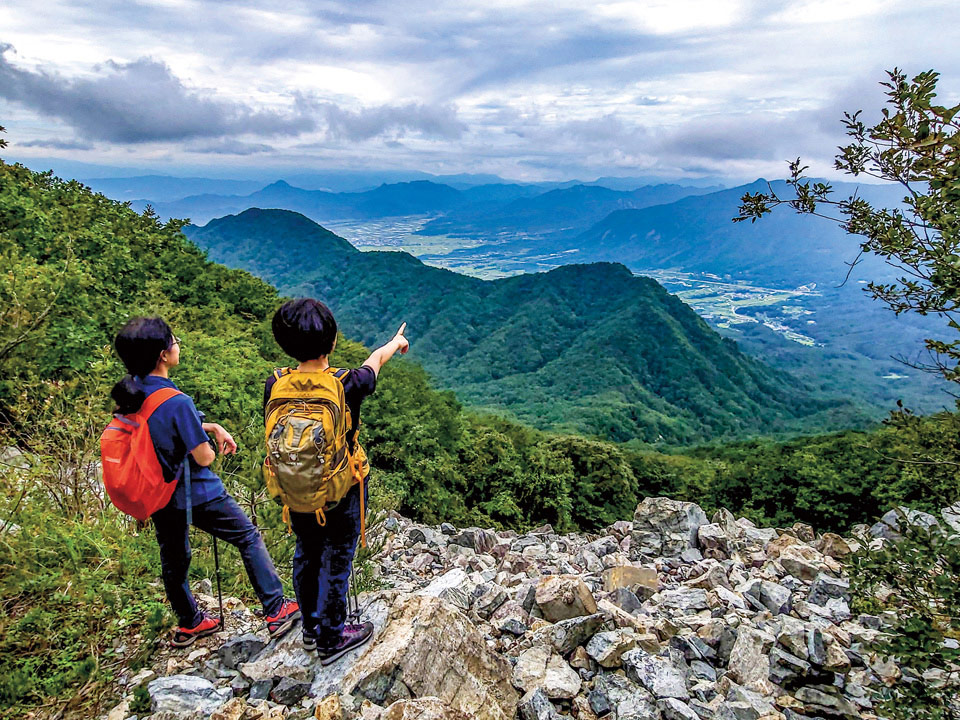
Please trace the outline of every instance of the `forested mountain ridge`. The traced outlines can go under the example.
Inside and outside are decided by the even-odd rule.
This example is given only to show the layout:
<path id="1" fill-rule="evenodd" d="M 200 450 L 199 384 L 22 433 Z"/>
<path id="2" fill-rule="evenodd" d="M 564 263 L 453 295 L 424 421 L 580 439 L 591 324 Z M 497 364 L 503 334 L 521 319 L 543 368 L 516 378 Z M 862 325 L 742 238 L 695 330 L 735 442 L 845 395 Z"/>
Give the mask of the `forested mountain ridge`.
<path id="1" fill-rule="evenodd" d="M 664 184 L 622 191 L 599 186 L 578 184 L 568 187 L 549 189 L 541 186 L 497 183 L 459 189 L 443 183 L 424 180 L 383 184 L 373 189 L 356 192 L 337 192 L 303 189 L 282 179 L 248 194 L 217 194 L 209 192 L 168 200 L 162 197 L 134 200 L 131 206 L 140 211 L 151 205 L 161 217 L 186 217 L 201 225 L 213 218 L 254 207 L 284 209 L 299 212 L 319 222 L 343 219 L 359 220 L 388 217 L 424 215 L 435 218 L 421 232 L 425 234 L 491 235 L 502 231 L 538 232 L 565 228 L 577 234 L 618 208 L 640 208 L 673 201 L 688 195 L 708 193 L 713 189 Z M 123 192 L 121 184 L 113 183 L 106 187 L 119 195 Z"/>
<path id="2" fill-rule="evenodd" d="M 347 243 L 300 215 L 287 211 L 253 209 L 184 231 L 214 259 L 258 274 L 288 293 L 314 295 L 328 302 L 344 328 L 367 344 L 381 340 L 401 322 L 408 322 L 414 356 L 433 376 L 440 386 L 455 389 L 462 399 L 481 408 L 506 411 L 531 424 L 621 440 L 680 443 L 799 428 L 805 418 L 820 412 L 848 413 L 841 403 L 813 400 L 789 378 L 744 355 L 732 341 L 722 339 L 688 307 L 649 278 L 634 277 L 623 265 L 609 263 L 560 267 L 548 273 L 523 275 L 489 282 L 427 266 L 404 252 L 358 252 Z"/>
<path id="3" fill-rule="evenodd" d="M 783 181 L 770 182 L 760 179 L 751 184 L 703 195 L 689 196 L 670 203 L 639 209 L 617 210 L 575 238 L 564 243 L 553 243 L 537 248 L 536 252 L 571 250 L 570 261 L 598 261 L 615 259 L 635 269 L 675 269 L 712 273 L 725 277 L 744 279 L 775 287 L 785 287 L 813 282 L 841 283 L 848 267 L 843 263 L 854 260 L 849 239 L 842 229 L 829 223 L 815 223 L 791 213 L 783 213 L 762 224 L 732 223 L 743 193 L 767 191 L 771 187 L 787 198 L 793 193 Z M 890 206 L 897 206 L 903 193 L 894 188 L 836 183 L 837 192 L 864 195 Z M 854 276 L 883 277 L 891 272 L 878 258 L 864 257 Z"/>
<path id="4" fill-rule="evenodd" d="M 554 189 L 534 196 L 518 198 L 506 204 L 467 205 L 453 208 L 442 217 L 431 220 L 418 233 L 425 235 L 449 234 L 466 237 L 474 237 L 487 241 L 502 233 L 518 233 L 526 235 L 546 234 L 553 236 L 575 235 L 617 210 L 642 208 L 672 202 L 684 197 L 712 192 L 716 188 L 699 188 L 668 184 L 641 187 L 630 191 L 619 191 L 600 186 L 579 184 L 571 187 Z"/>
<path id="5" fill-rule="evenodd" d="M 385 184 L 368 191 L 335 193 L 323 190 L 305 190 L 280 180 L 247 195 L 200 194 L 169 202 L 134 201 L 131 206 L 141 211 L 150 204 L 161 217 L 184 217 L 202 223 L 224 214 L 238 212 L 251 207 L 280 208 L 292 210 L 317 219 L 351 218 L 355 219 L 440 213 L 465 201 L 463 193 L 450 186 L 425 180 Z"/>

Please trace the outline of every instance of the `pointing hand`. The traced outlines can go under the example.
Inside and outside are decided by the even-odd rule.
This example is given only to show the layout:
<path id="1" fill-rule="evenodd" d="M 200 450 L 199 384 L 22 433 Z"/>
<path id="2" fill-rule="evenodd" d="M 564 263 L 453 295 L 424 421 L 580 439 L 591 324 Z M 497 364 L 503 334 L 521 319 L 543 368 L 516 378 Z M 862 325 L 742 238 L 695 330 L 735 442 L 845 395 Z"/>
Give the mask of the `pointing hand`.
<path id="1" fill-rule="evenodd" d="M 397 333 L 393 339 L 398 345 L 398 349 L 401 354 L 406 354 L 409 348 L 409 341 L 403 336 L 406 328 L 406 321 L 400 327 Z"/>

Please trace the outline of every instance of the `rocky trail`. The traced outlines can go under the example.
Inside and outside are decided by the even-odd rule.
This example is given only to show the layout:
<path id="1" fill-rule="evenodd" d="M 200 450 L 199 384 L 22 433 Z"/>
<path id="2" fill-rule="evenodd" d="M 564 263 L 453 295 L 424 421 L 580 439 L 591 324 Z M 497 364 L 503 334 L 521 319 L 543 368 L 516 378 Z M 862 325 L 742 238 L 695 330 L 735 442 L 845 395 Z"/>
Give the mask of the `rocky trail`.
<path id="1" fill-rule="evenodd" d="M 316 717 L 322 720 L 462 720 L 550 720 L 564 717 L 621 720 L 798 720 L 802 718 L 874 718 L 869 689 L 899 680 L 897 665 L 867 652 L 864 644 L 882 632 L 887 617 L 850 614 L 849 584 L 840 561 L 859 547 L 858 541 L 797 524 L 787 529 L 760 528 L 721 509 L 710 520 L 696 504 L 647 497 L 637 508 L 633 521 L 619 521 L 598 535 L 554 533 L 548 525 L 528 533 L 422 526 L 394 514 L 370 532 L 373 543 L 381 548 L 374 560 L 381 590 L 360 595 L 360 604 L 377 629 L 374 640 L 326 668 L 302 649 L 299 628 L 277 642 L 269 642 L 261 620 L 234 598 L 225 599 L 228 631 L 202 640 L 190 649 L 158 651 L 152 668 L 121 678 L 126 697 L 105 720 L 278 720 Z M 889 542 L 898 518 L 894 512 L 864 534 Z M 209 584 L 198 588 L 200 602 L 214 610 Z M 945 510 L 944 520 L 952 525 L 959 519 Z"/>

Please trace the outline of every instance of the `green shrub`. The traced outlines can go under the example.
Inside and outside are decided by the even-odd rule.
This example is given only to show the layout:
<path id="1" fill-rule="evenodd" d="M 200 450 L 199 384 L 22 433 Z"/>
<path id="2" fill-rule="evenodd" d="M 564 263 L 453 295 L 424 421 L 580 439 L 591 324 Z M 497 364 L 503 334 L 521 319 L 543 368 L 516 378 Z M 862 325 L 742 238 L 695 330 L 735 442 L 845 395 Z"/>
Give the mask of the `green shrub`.
<path id="1" fill-rule="evenodd" d="M 938 528 L 927 530 L 913 525 L 902 530 L 903 539 L 896 542 L 885 541 L 863 549 L 849 560 L 854 612 L 885 613 L 892 621 L 882 634 L 865 649 L 881 661 L 894 657 L 902 672 L 902 678 L 890 687 L 882 685 L 874 688 L 879 714 L 892 720 L 957 720 L 960 716 L 960 534 L 949 535 Z"/>

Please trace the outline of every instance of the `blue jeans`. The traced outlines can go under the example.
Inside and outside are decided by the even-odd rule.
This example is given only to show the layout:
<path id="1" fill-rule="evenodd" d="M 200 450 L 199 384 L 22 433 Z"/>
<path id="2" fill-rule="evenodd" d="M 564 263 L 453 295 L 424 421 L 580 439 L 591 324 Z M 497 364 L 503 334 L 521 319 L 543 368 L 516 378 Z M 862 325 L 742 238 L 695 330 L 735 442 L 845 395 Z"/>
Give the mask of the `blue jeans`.
<path id="1" fill-rule="evenodd" d="M 239 551 L 248 576 L 267 616 L 275 615 L 280 609 L 283 599 L 282 584 L 258 530 L 232 497 L 225 492 L 217 498 L 193 507 L 193 525 L 235 546 Z M 185 509 L 175 509 L 173 501 L 152 516 L 160 549 L 162 577 L 167 597 L 181 627 L 193 628 L 201 621 L 202 615 L 189 589 L 188 576 L 191 555 Z"/>
<path id="2" fill-rule="evenodd" d="M 316 638 L 318 649 L 322 651 L 334 648 L 340 640 L 347 616 L 347 596 L 349 580 L 357 542 L 360 532 L 360 498 L 359 484 L 353 486 L 339 503 L 325 514 L 326 524 L 321 526 L 313 513 L 290 513 L 291 524 L 296 537 L 296 547 L 293 559 L 293 584 L 302 615 L 303 633 Z M 363 483 L 365 500 L 367 495 L 367 480 Z"/>

